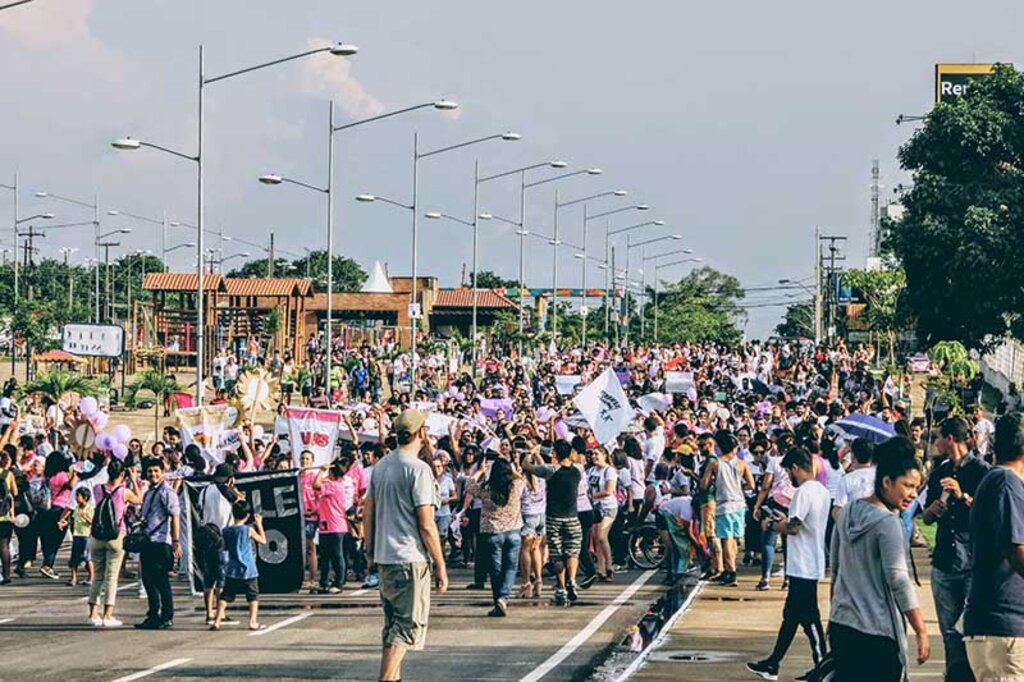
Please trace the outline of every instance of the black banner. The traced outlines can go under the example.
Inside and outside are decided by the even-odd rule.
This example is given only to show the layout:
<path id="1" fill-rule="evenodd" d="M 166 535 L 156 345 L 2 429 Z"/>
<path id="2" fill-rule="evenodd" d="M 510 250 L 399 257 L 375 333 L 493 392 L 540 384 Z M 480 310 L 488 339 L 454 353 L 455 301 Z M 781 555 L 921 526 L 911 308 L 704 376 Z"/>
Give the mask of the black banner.
<path id="1" fill-rule="evenodd" d="M 257 562 L 260 592 L 266 594 L 295 592 L 301 588 L 305 571 L 304 518 L 298 470 L 294 471 L 240 473 L 236 475 L 236 487 L 252 505 L 254 511 L 262 516 L 268 543 L 257 546 Z M 214 484 L 209 477 L 186 479 L 191 512 L 189 516 L 193 585 L 197 591 L 203 588 L 202 566 L 195 542 L 196 534 L 194 530 L 200 527 L 202 518 L 200 506 L 203 492 L 207 486 Z"/>

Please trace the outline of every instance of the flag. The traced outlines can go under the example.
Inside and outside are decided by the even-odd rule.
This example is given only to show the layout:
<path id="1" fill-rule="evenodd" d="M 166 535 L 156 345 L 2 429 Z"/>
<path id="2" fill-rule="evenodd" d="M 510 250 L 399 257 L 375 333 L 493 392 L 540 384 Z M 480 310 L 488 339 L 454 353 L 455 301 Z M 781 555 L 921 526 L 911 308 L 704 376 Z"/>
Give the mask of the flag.
<path id="1" fill-rule="evenodd" d="M 342 412 L 335 410 L 296 408 L 289 407 L 285 412 L 289 423 L 289 438 L 294 466 L 299 467 L 301 452 L 309 450 L 313 455 L 315 467 L 329 464 L 333 459 L 342 417 Z"/>
<path id="2" fill-rule="evenodd" d="M 648 416 L 654 411 L 667 411 L 672 405 L 673 400 L 671 395 L 660 393 L 651 393 L 637 398 L 637 404 L 644 416 Z"/>
<path id="3" fill-rule="evenodd" d="M 580 411 L 599 441 L 604 444 L 614 441 L 621 432 L 626 429 L 632 420 L 634 414 L 627 397 L 614 371 L 609 368 L 584 388 L 574 399 L 574 403 Z"/>
<path id="4" fill-rule="evenodd" d="M 555 375 L 555 382 L 556 390 L 559 395 L 571 395 L 574 391 L 576 387 L 581 381 L 581 375 Z"/>

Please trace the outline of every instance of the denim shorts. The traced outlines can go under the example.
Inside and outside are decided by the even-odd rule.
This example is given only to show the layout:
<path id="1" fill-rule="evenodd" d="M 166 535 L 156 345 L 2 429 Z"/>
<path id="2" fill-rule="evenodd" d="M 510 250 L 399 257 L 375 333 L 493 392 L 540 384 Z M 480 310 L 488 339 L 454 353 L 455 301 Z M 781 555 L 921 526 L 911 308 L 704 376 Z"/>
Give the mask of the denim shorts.
<path id="1" fill-rule="evenodd" d="M 594 506 L 594 515 L 595 523 L 597 523 L 604 519 L 614 519 L 616 516 L 618 511 L 617 507 L 607 507 L 599 504 Z"/>
<path id="2" fill-rule="evenodd" d="M 545 517 L 544 513 L 534 515 L 523 515 L 523 525 L 521 531 L 521 537 L 542 537 L 546 534 Z"/>

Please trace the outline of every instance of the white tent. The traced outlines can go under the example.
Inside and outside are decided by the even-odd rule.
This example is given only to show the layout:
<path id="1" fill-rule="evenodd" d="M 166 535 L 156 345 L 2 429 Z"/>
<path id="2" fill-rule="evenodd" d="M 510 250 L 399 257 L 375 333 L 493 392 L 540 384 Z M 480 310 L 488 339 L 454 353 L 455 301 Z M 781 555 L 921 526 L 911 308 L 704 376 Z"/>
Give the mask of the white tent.
<path id="1" fill-rule="evenodd" d="M 362 290 L 363 293 L 393 293 L 392 287 L 388 279 L 380 262 L 376 260 L 370 275 Z"/>

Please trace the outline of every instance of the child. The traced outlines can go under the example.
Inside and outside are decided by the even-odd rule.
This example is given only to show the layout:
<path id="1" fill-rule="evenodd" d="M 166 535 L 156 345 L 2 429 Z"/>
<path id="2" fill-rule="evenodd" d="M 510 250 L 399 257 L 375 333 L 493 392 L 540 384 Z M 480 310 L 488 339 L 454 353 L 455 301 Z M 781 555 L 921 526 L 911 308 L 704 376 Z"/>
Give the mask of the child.
<path id="1" fill-rule="evenodd" d="M 75 496 L 76 506 L 71 516 L 73 542 L 69 564 L 71 575 L 68 585 L 75 586 L 78 582 L 78 570 L 82 563 L 86 563 L 88 578 L 82 584 L 91 585 L 94 579 L 94 565 L 91 559 L 89 549 L 89 541 L 94 513 L 94 508 L 91 503 L 91 492 L 86 486 L 77 490 Z"/>
<path id="2" fill-rule="evenodd" d="M 223 534 L 228 560 L 225 570 L 225 583 L 218 600 L 217 611 L 211 630 L 220 630 L 228 604 L 233 602 L 237 594 L 245 594 L 249 609 L 249 629 L 254 631 L 266 629 L 257 619 L 258 609 L 258 573 L 253 542 L 264 545 L 267 541 L 260 515 L 253 513 L 250 503 L 243 499 L 232 504 L 232 523 L 223 529 Z M 253 526 L 246 525 L 251 516 L 253 522 Z"/>

